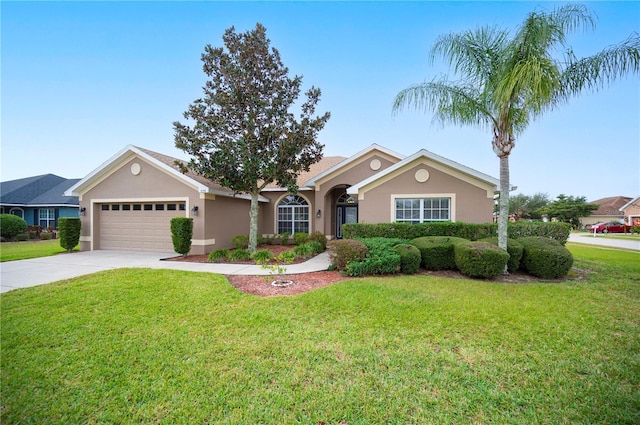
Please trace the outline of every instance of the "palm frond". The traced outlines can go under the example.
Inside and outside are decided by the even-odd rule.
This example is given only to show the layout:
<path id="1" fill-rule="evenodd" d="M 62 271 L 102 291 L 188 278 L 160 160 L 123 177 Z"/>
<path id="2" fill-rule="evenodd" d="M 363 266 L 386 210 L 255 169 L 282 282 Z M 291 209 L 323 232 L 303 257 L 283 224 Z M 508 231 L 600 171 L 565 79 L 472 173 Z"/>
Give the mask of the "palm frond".
<path id="1" fill-rule="evenodd" d="M 596 91 L 607 86 L 618 78 L 640 73 L 640 36 L 634 32 L 622 43 L 608 47 L 595 55 L 577 60 L 570 52 L 567 56 L 568 63 L 561 77 L 561 97 L 566 98 L 579 94 L 584 89 Z"/>

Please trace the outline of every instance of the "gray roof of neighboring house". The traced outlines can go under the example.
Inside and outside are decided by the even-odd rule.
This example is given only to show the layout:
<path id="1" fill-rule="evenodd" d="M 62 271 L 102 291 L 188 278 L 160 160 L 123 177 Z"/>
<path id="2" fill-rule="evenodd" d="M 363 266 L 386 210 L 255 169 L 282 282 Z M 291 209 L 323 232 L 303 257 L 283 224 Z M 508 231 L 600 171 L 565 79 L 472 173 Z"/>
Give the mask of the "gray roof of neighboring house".
<path id="1" fill-rule="evenodd" d="M 79 202 L 77 197 L 68 197 L 64 196 L 64 192 L 81 179 L 67 179 L 51 174 L 36 176 L 3 182 L 0 183 L 0 204 L 6 205 L 27 206 L 36 206 L 59 205 L 78 206 Z"/>

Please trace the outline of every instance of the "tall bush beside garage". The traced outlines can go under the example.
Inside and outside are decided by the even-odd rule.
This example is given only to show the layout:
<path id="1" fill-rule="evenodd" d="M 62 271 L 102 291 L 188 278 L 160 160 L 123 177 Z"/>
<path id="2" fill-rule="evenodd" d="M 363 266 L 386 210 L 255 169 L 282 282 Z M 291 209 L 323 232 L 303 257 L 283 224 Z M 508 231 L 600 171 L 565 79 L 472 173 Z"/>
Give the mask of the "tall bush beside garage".
<path id="1" fill-rule="evenodd" d="M 186 217 L 173 217 L 170 222 L 172 240 L 175 252 L 186 257 L 190 251 L 191 247 L 193 231 L 193 219 Z"/>
<path id="2" fill-rule="evenodd" d="M 80 218 L 72 217 L 66 217 L 58 219 L 58 234 L 61 247 L 65 249 L 70 253 L 79 242 L 81 230 L 81 222 Z"/>

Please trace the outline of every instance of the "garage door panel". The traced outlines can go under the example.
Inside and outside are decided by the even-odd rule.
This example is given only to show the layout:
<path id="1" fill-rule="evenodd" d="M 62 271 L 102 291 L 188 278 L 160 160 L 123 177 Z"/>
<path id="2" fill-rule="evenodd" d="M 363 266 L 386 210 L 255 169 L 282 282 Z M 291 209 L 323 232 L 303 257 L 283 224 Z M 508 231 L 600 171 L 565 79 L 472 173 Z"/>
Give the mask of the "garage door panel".
<path id="1" fill-rule="evenodd" d="M 128 250 L 173 252 L 170 230 L 170 222 L 171 218 L 185 215 L 184 211 L 161 209 L 156 209 L 156 203 L 144 204 L 142 208 L 138 210 L 131 208 L 126 211 L 122 205 L 114 211 L 111 203 L 108 209 L 98 208 L 99 218 L 99 249 L 112 250 Z M 143 207 L 151 204 L 151 209 Z M 180 204 L 179 200 L 171 203 Z"/>

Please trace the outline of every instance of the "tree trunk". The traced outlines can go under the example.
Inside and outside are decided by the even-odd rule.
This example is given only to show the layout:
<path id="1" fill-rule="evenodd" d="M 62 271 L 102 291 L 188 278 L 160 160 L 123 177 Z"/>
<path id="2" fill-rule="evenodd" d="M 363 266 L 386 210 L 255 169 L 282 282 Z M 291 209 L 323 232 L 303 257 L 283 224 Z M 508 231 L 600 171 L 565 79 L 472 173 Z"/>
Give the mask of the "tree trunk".
<path id="1" fill-rule="evenodd" d="M 259 194 L 256 190 L 256 192 L 252 193 L 250 211 L 250 225 L 249 240 L 249 244 L 248 248 L 251 253 L 254 253 L 257 249 L 258 222 L 259 208 Z"/>
<path id="2" fill-rule="evenodd" d="M 509 155 L 504 155 L 499 158 L 500 162 L 500 189 L 499 206 L 498 231 L 498 247 L 506 251 L 507 247 L 508 226 L 509 216 L 509 205 L 510 185 L 509 162 Z"/>

